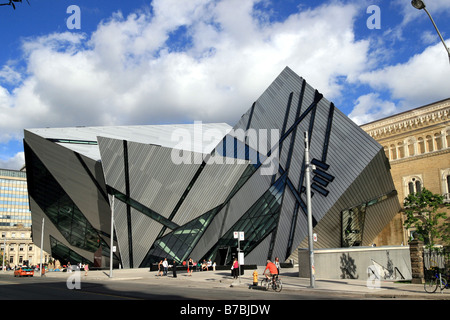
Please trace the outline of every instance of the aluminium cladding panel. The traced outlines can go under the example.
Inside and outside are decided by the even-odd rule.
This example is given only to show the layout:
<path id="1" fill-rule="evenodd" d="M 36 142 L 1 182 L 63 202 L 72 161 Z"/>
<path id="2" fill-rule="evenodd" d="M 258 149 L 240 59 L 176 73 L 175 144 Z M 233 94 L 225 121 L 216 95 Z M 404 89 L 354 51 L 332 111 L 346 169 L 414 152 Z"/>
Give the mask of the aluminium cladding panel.
<path id="1" fill-rule="evenodd" d="M 211 249 L 222 236 L 227 233 L 230 229 L 261 196 L 270 188 L 271 176 L 261 175 L 256 171 L 234 196 L 215 217 L 204 233 L 192 252 L 191 256 L 199 258 L 203 256 L 210 249 Z"/>
<path id="2" fill-rule="evenodd" d="M 219 157 L 215 157 L 214 162 L 207 161 L 205 166 L 190 190 L 173 220 L 177 224 L 182 225 L 193 219 L 194 219 L 223 203 L 238 181 L 244 171 L 249 164 L 244 161 L 237 161 L 237 159 L 232 159 Z"/>
<path id="3" fill-rule="evenodd" d="M 92 180 L 92 172 L 86 172 L 85 165 L 89 168 L 95 167 L 95 163 L 90 159 L 77 157 L 76 153 L 71 150 L 36 135 L 25 130 L 25 141 L 36 155 L 43 163 L 47 169 L 80 210 L 89 222 L 95 229 L 107 232 L 111 223 L 106 220 L 110 210 L 106 199 L 104 199 L 96 185 L 97 182 Z"/>
<path id="4" fill-rule="evenodd" d="M 381 150 L 347 189 L 328 211 L 324 217 L 318 223 L 314 230 L 319 235 L 318 240 L 315 246 L 319 248 L 339 247 L 341 244 L 341 211 L 351 208 L 377 198 L 394 190 L 394 185 L 388 168 L 383 150 Z M 395 196 L 372 207 L 367 211 L 364 226 L 364 239 L 365 243 L 370 244 L 372 240 L 395 215 L 400 210 L 397 197 Z M 307 247 L 307 243 L 304 239 L 299 247 Z M 313 206 L 313 212 L 316 207 Z"/>
<path id="5" fill-rule="evenodd" d="M 128 226 L 127 211 L 126 204 L 120 201 L 114 201 L 114 227 L 115 225 L 114 231 L 117 239 L 117 243 L 119 250 L 122 264 L 124 268 L 130 268 L 130 254 L 129 249 L 128 230 Z"/>
<path id="6" fill-rule="evenodd" d="M 261 175 L 258 169 L 247 181 L 231 199 L 229 203 L 226 219 L 224 220 L 222 228 L 223 228 L 223 234 L 229 231 L 232 227 L 259 198 L 270 188 L 272 176 L 270 175 Z"/>
<path id="7" fill-rule="evenodd" d="M 270 248 L 271 239 L 272 237 L 272 233 L 270 233 L 255 247 L 251 252 L 246 255 L 244 261 L 246 265 L 251 265 L 255 264 L 259 266 L 264 265 L 266 265 L 267 259 L 267 254 Z"/>
<path id="8" fill-rule="evenodd" d="M 162 225 L 138 211 L 132 208 L 131 209 L 131 223 L 132 239 L 133 259 L 133 263 L 134 267 L 138 267 L 142 262 L 155 240 L 162 228 Z"/>
<path id="9" fill-rule="evenodd" d="M 100 137 L 98 137 L 98 142 L 105 179 L 106 184 L 125 194 L 126 194 L 125 176 L 124 155 L 123 141 L 115 139 Z"/>
<path id="10" fill-rule="evenodd" d="M 281 261 L 285 261 L 284 260 L 288 246 L 288 242 L 291 228 L 292 219 L 294 212 L 295 208 L 296 200 L 288 187 L 286 187 L 283 196 L 282 201 L 282 205 L 281 209 L 278 223 L 277 228 L 275 234 L 275 240 L 272 254 L 272 258 L 279 257 Z M 299 209 L 299 214 L 302 214 L 301 209 Z"/>
<path id="11" fill-rule="evenodd" d="M 168 218 L 174 209 L 188 187 L 200 166 L 201 160 L 196 164 L 193 163 L 194 158 L 201 159 L 202 154 L 187 151 L 183 151 L 157 146 L 128 142 L 128 149 L 129 174 L 130 184 L 130 194 L 131 198 L 141 203 L 164 217 Z M 193 162 L 188 164 L 180 163 L 174 157 L 175 153 L 177 157 L 179 151 L 185 155 Z"/>
<path id="12" fill-rule="evenodd" d="M 363 246 L 368 246 L 372 244 L 374 239 L 377 237 L 384 228 L 394 217 L 401 209 L 399 204 L 398 197 L 392 197 L 367 208 L 365 218 L 364 229 L 362 243 Z"/>
<path id="13" fill-rule="evenodd" d="M 223 235 L 224 232 L 223 227 L 223 223 L 227 216 L 228 210 L 228 206 L 226 205 L 219 211 L 204 232 L 202 236 L 191 252 L 190 256 L 195 260 L 201 259 L 216 243 Z"/>

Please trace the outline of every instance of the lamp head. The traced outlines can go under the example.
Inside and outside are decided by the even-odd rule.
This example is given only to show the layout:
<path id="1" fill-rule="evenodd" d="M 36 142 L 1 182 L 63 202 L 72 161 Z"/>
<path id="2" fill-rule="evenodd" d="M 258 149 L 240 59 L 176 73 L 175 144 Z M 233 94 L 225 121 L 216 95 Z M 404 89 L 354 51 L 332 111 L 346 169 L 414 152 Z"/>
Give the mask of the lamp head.
<path id="1" fill-rule="evenodd" d="M 412 0 L 411 3 L 414 8 L 415 6 L 415 8 L 420 10 L 425 8 L 426 7 L 424 2 L 421 0 Z"/>

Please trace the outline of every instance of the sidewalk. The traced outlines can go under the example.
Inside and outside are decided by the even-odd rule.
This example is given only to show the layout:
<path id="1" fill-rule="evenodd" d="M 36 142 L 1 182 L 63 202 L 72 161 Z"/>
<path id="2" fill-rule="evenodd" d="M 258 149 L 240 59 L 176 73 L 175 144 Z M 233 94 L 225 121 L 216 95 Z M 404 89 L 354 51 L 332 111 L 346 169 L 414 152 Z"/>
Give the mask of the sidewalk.
<path id="1" fill-rule="evenodd" d="M 280 277 L 283 283 L 283 291 L 313 291 L 318 294 L 321 292 L 334 293 L 338 296 L 347 297 L 352 297 L 390 299 L 445 300 L 450 300 L 450 290 L 445 290 L 441 293 L 437 291 L 433 294 L 425 293 L 423 284 L 413 284 L 382 280 L 378 283 L 368 283 L 364 280 L 342 279 L 344 280 L 330 279 L 316 279 L 314 288 L 310 288 L 310 278 L 298 278 L 298 269 L 292 268 L 290 269 L 282 269 Z M 203 287 L 207 286 L 212 287 L 227 287 L 237 289 L 242 288 L 249 289 L 251 286 L 253 290 L 261 288 L 253 287 L 253 270 L 245 270 L 244 275 L 235 281 L 231 276 L 231 272 L 222 271 L 213 271 L 193 272 L 191 277 L 184 271 L 178 271 L 177 282 L 173 281 L 167 281 L 164 285 L 185 285 Z M 109 275 L 109 270 L 95 271 L 89 271 L 88 276 L 84 277 L 84 270 L 81 274 L 81 281 L 129 281 L 144 280 L 150 282 L 162 281 L 155 271 L 151 272 L 147 269 L 141 269 L 125 269 L 113 270 L 112 278 Z M 52 278 L 68 278 L 72 274 L 64 272 L 48 272 L 45 277 Z M 262 266 L 257 269 L 259 282 L 263 276 L 264 267 Z M 172 280 L 172 271 L 169 270 L 167 280 Z"/>

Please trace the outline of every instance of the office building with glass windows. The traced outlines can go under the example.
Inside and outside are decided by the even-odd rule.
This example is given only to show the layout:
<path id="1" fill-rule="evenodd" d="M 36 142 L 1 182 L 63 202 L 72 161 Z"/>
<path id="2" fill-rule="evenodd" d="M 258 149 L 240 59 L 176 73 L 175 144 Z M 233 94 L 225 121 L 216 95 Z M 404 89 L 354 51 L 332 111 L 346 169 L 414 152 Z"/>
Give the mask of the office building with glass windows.
<path id="1" fill-rule="evenodd" d="M 0 267 L 10 268 L 23 265 L 35 265 L 40 262 L 40 250 L 32 241 L 31 228 L 32 218 L 28 200 L 28 195 L 26 173 L 24 170 L 18 170 L 0 169 L 0 249 L 1 259 L 5 259 L 0 262 Z M 48 254 L 43 252 L 43 261 L 48 262 Z"/>
<path id="2" fill-rule="evenodd" d="M 44 235 L 44 249 L 61 261 L 88 262 L 98 267 L 109 266 L 112 213 L 114 218 L 114 262 L 125 268 L 147 267 L 163 258 L 177 261 L 210 259 L 220 265 L 230 264 L 238 243 L 234 232 L 244 232 L 244 239 L 239 242 L 247 264 L 264 264 L 267 259 L 297 260 L 297 247 L 307 247 L 307 220 L 305 146 L 305 132 L 308 138 L 311 167 L 311 205 L 314 231 L 317 235 L 316 249 L 368 245 L 399 210 L 399 203 L 383 147 L 292 70 L 286 67 L 233 127 L 223 123 L 166 125 L 25 129 L 24 139 L 28 184 L 33 221 L 33 236 L 40 237 L 43 217 L 45 222 Z"/>

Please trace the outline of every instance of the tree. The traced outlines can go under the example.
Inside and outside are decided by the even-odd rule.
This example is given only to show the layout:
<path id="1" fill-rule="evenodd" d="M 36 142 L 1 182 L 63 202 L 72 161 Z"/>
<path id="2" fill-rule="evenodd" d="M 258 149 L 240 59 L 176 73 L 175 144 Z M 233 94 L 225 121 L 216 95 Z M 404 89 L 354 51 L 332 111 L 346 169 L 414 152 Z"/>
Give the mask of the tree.
<path id="1" fill-rule="evenodd" d="M 447 219 L 446 212 L 439 211 L 444 207 L 449 205 L 444 204 L 443 196 L 434 193 L 424 188 L 421 191 L 407 196 L 404 201 L 404 213 L 406 217 L 404 225 L 407 229 L 414 228 L 419 240 L 423 241 L 428 249 L 431 249 L 435 245 L 437 241 L 448 242 L 450 238 L 449 231 L 449 224 L 444 221 Z"/>

